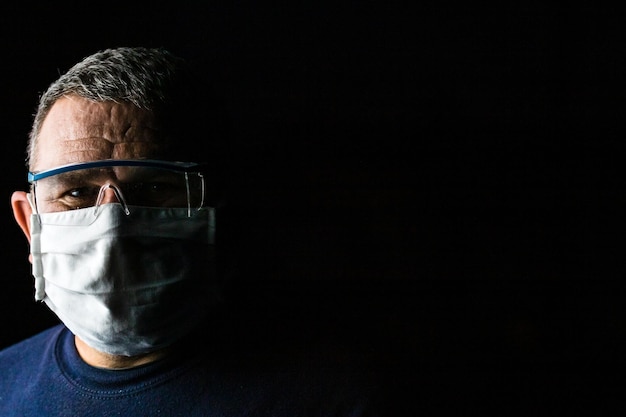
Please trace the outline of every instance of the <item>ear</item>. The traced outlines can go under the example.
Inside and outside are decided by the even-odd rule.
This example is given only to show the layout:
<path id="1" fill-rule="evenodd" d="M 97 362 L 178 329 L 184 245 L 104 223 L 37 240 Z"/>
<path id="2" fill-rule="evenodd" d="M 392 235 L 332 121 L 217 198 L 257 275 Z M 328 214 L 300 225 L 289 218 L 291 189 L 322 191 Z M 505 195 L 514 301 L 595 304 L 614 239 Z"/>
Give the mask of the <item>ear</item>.
<path id="1" fill-rule="evenodd" d="M 30 217 L 33 211 L 30 203 L 28 200 L 27 193 L 23 191 L 14 191 L 11 197 L 11 204 L 13 212 L 14 217 L 19 226 L 22 230 L 26 237 L 29 243 L 31 238 L 30 229 Z"/>

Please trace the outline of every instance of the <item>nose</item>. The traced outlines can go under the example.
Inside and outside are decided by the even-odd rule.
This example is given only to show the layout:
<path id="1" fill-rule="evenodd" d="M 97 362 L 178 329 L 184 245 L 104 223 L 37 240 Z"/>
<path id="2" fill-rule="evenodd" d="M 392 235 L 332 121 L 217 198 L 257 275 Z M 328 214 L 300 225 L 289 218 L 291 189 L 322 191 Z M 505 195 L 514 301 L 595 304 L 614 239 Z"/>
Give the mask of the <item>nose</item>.
<path id="1" fill-rule="evenodd" d="M 126 214 L 129 215 L 130 211 L 123 195 L 120 189 L 116 186 L 110 183 L 106 183 L 101 187 L 95 206 L 99 207 L 104 204 L 113 203 L 120 203 Z"/>

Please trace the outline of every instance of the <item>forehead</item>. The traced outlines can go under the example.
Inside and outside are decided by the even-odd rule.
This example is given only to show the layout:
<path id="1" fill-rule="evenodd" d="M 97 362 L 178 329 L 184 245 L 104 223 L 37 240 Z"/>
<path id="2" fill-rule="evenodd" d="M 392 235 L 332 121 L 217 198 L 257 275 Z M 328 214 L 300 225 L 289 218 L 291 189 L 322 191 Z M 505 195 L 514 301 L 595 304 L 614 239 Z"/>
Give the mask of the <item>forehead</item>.
<path id="1" fill-rule="evenodd" d="M 105 159 L 127 159 L 152 158 L 165 153 L 165 144 L 152 113 L 128 103 L 95 102 L 74 95 L 61 98 L 52 106 L 41 127 L 32 163 L 31 170 L 40 171 L 71 163 L 82 162 Z"/>

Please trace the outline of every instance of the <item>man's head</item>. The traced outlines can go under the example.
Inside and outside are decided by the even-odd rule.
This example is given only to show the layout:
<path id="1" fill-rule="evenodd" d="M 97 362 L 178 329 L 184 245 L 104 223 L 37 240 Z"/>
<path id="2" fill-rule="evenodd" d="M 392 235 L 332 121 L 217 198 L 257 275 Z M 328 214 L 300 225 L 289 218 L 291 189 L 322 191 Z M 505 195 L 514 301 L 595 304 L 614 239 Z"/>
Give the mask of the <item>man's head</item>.
<path id="1" fill-rule="evenodd" d="M 141 357 L 161 351 L 194 329 L 219 297 L 215 272 L 215 193 L 224 132 L 222 111 L 206 80 L 181 59 L 162 49 L 118 48 L 101 51 L 85 58 L 51 84 L 41 97 L 33 123 L 27 152 L 30 192 L 15 191 L 11 200 L 15 219 L 30 242 L 30 259 L 35 280 L 35 299 L 44 301 L 77 337 L 77 348 L 84 359 L 97 366 L 124 367 L 129 362 L 114 360 L 110 357 Z"/>
<path id="2" fill-rule="evenodd" d="M 27 167 L 30 172 L 36 173 L 71 164 L 112 159 L 147 159 L 203 163 L 207 187 L 206 203 L 215 206 L 220 182 L 224 179 L 220 167 L 223 162 L 226 127 L 223 107 L 212 91 L 206 75 L 186 61 L 161 48 L 122 47 L 100 51 L 83 59 L 54 81 L 41 96 L 34 119 L 27 149 Z M 17 193 L 13 198 L 13 209 L 18 222 L 29 238 L 28 221 L 31 209 L 25 194 Z"/>

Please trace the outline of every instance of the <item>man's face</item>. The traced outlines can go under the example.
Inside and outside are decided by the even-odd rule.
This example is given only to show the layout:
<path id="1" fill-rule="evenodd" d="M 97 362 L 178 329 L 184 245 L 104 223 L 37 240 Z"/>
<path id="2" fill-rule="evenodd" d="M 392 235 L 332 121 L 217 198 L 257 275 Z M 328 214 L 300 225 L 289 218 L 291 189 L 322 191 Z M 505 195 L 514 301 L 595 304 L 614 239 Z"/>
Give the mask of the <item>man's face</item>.
<path id="1" fill-rule="evenodd" d="M 73 95 L 59 99 L 52 107 L 42 126 L 31 165 L 31 171 L 38 172 L 71 163 L 108 159 L 126 159 L 153 158 L 164 154 L 165 150 L 152 113 L 127 103 L 95 102 Z"/>
<path id="2" fill-rule="evenodd" d="M 158 158 L 167 154 L 163 138 L 159 132 L 153 116 L 149 111 L 141 110 L 130 104 L 123 104 L 94 102 L 72 95 L 58 100 L 51 108 L 41 127 L 40 133 L 31 162 L 30 171 L 37 172 L 72 163 L 85 162 L 106 159 L 125 159 Z M 12 194 L 11 203 L 15 219 L 29 241 L 31 240 L 30 221 L 32 210 L 26 191 L 16 191 Z M 32 255 L 28 258 L 32 263 Z"/>

